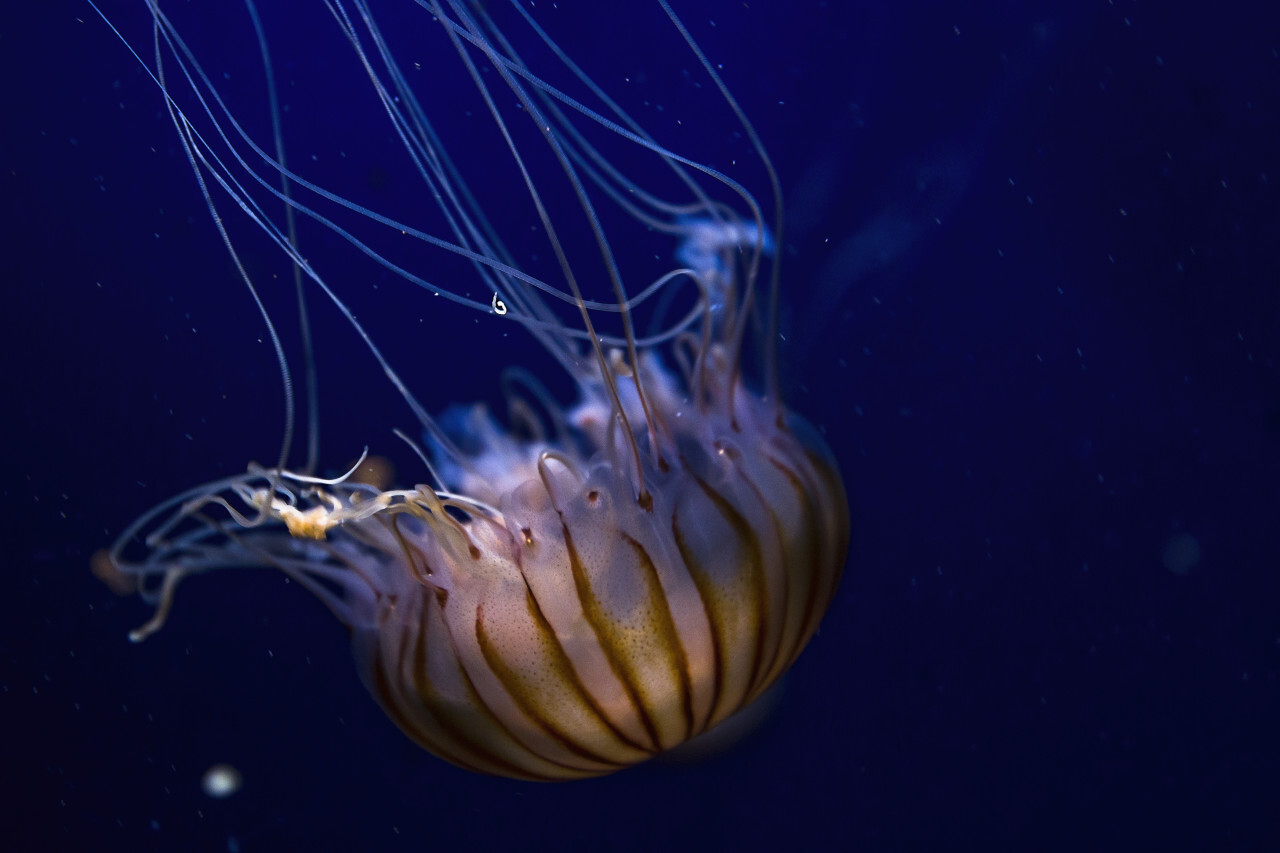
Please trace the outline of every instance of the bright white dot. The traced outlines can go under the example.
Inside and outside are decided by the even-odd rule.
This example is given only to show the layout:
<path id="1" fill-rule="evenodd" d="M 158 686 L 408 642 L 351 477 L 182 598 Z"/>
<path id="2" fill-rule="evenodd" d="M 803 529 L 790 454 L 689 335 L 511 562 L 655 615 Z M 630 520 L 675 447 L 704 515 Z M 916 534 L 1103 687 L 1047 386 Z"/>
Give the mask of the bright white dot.
<path id="1" fill-rule="evenodd" d="M 226 798 L 237 792 L 242 785 L 242 776 L 236 768 L 228 764 L 217 764 L 207 770 L 202 780 L 202 786 L 204 791 L 208 796 L 216 798 Z"/>

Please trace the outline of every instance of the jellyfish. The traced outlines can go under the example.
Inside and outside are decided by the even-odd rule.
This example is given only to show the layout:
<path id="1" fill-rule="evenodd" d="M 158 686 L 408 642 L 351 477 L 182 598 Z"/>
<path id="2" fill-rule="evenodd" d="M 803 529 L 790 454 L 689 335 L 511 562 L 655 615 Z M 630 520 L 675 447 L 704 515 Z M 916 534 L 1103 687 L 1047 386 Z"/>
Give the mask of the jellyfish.
<path id="1" fill-rule="evenodd" d="M 604 775 L 642 762 L 714 729 L 760 697 L 789 668 L 815 633 L 835 594 L 849 547 L 849 511 L 839 469 L 822 435 L 780 399 L 777 354 L 782 214 L 778 180 L 751 123 L 670 4 L 657 0 L 656 13 L 747 139 L 771 185 L 773 215 L 735 178 L 664 145 L 586 73 L 519 0 L 513 0 L 502 27 L 485 3 L 422 0 L 423 18 L 412 26 L 383 27 L 365 0 L 328 0 L 329 26 L 361 70 L 360 90 L 382 109 L 385 133 L 403 148 L 437 232 L 328 188 L 287 161 L 267 28 L 250 0 L 246 20 L 261 55 L 272 140 L 259 139 L 231 107 L 226 80 L 207 68 L 157 0 L 147 0 L 154 36 L 153 75 L 215 227 L 256 304 L 279 363 L 287 407 L 278 463 L 197 486 L 155 507 L 128 526 L 94 569 L 110 583 L 135 588 L 155 611 L 130 637 L 139 642 L 163 626 L 185 577 L 237 567 L 273 567 L 318 597 L 349 630 L 360 678 L 394 723 L 429 752 L 466 770 L 527 780 L 566 780 Z M 237 247 L 233 223 L 247 222 L 282 252 L 294 270 L 304 362 L 312 363 L 306 292 L 334 306 L 418 419 L 422 437 L 398 432 L 422 461 L 423 483 L 397 487 L 358 476 L 365 460 L 337 476 L 317 475 L 315 406 L 307 413 L 307 460 L 290 467 L 296 413 L 293 376 L 277 324 Z M 437 297 L 431 320 L 463 305 L 528 336 L 571 381 L 575 400 L 564 404 L 528 369 L 507 373 L 508 417 L 504 423 L 478 403 L 434 418 L 299 240 L 300 221 L 368 261 L 369 268 Z M 540 268 L 505 243 L 475 188 L 477 164 L 467 162 L 428 108 L 434 95 L 395 45 L 432 38 L 428 55 L 453 58 L 517 180 L 507 191 L 530 208 L 548 260 Z M 676 266 L 645 281 L 624 269 L 619 246 L 658 239 L 670 245 Z M 632 178 L 621 149 L 661 167 L 660 190 Z M 522 59 L 512 25 L 549 67 L 547 73 Z M 579 245 L 561 237 L 575 225 L 590 238 Z"/>

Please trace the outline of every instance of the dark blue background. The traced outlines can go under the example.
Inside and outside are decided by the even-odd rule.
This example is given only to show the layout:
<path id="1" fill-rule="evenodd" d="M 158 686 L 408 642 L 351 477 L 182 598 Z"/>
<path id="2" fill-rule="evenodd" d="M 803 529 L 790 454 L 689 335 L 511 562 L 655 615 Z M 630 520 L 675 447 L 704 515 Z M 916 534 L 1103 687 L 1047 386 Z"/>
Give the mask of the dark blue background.
<path id="1" fill-rule="evenodd" d="M 781 706 L 765 730 L 729 754 L 692 766 L 653 765 L 594 781 L 547 787 L 467 775 L 414 748 L 357 683 L 343 631 L 311 597 L 268 571 L 190 580 L 165 631 L 136 647 L 124 635 L 147 617 L 140 602 L 115 598 L 88 574 L 88 558 L 145 507 L 187 486 L 273 459 L 282 401 L 272 355 L 207 217 L 153 84 L 86 4 L 54 0 L 13 10 L 0 25 L 4 368 L 3 530 L 7 587 L 0 609 L 0 714 L 7 849 L 538 849 L 806 849 L 930 841 L 932 846 L 1133 850 L 1158 840 L 1193 849 L 1255 849 L 1275 839 L 1280 797 L 1280 583 L 1280 297 L 1280 27 L 1265 3 L 1181 7 L 1123 0 L 1046 3 L 691 2 L 680 9 L 758 128 L 780 171 L 793 226 L 784 248 L 788 398 L 827 432 L 854 504 L 854 541 L 845 580 L 819 635 L 789 675 Z M 764 196 L 768 190 L 713 93 L 679 84 L 691 61 L 654 7 L 562 1 L 546 14 L 567 46 L 598 74 L 620 69 L 636 83 L 616 86 L 657 136 L 669 133 Z M 481 329 L 480 316 L 375 278 L 360 264 L 333 272 L 428 408 L 497 396 L 497 371 L 516 360 L 539 364 L 528 343 Z M 339 468 L 365 444 L 407 461 L 389 429 L 413 424 L 356 340 L 328 312 L 319 311 L 325 465 Z M 391 146 L 381 126 L 348 158 L 374 188 L 405 183 L 379 156 Z M 304 165 L 341 115 L 291 117 L 290 156 Z M 341 53 L 321 11 L 299 2 L 293 42 Z M 217 761 L 236 764 L 246 785 L 225 802 L 201 794 L 200 774 Z M 142 3 L 113 2 L 106 11 L 148 52 Z M 1195 541 L 1202 556 L 1185 574 L 1166 567 L 1166 548 Z M 289 275 L 279 257 L 249 242 L 255 275 Z M 240 8 L 227 3 L 228 26 L 254 51 Z M 339 74 L 299 85 L 357 86 Z"/>

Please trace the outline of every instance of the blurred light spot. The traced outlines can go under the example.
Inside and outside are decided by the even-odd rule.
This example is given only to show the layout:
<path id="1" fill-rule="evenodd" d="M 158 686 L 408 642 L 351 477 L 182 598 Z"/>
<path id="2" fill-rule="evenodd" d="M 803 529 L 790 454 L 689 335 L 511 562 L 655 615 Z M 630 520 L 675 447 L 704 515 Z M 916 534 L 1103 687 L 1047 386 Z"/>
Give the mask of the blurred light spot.
<path id="1" fill-rule="evenodd" d="M 394 465 L 389 458 L 378 456 L 367 456 L 361 464 L 352 473 L 347 482 L 366 484 L 383 491 L 391 486 L 395 476 Z"/>
<path id="2" fill-rule="evenodd" d="M 209 796 L 216 798 L 225 798 L 231 796 L 240 789 L 242 782 L 242 776 L 236 768 L 228 764 L 218 764 L 211 767 L 204 775 L 202 782 L 203 791 Z"/>
<path id="3" fill-rule="evenodd" d="M 1197 539 L 1189 533 L 1180 533 L 1173 536 L 1166 542 L 1162 556 L 1165 567 L 1176 575 L 1187 575 L 1201 560 L 1201 548 Z"/>
<path id="4" fill-rule="evenodd" d="M 111 558 L 107 549 L 100 549 L 91 556 L 90 565 L 93 575 L 108 586 L 113 593 L 120 596 L 131 595 L 137 591 L 137 583 L 135 578 L 122 572 Z"/>

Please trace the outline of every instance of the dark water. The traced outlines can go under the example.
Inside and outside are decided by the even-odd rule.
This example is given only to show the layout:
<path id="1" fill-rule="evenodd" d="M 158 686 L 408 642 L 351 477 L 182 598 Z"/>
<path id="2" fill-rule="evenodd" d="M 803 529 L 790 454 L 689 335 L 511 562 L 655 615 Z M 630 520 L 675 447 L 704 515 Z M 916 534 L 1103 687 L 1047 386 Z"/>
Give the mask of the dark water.
<path id="1" fill-rule="evenodd" d="M 4 564 L 0 705 L 7 849 L 815 849 L 929 842 L 931 848 L 1133 850 L 1159 840 L 1190 849 L 1258 849 L 1279 836 L 1280 571 L 1280 297 L 1280 26 L 1266 4 L 1226 4 L 1183 15 L 1157 3 L 879 4 L 776 2 L 681 4 L 687 22 L 759 128 L 787 193 L 784 369 L 792 403 L 822 427 L 840 460 L 854 507 L 854 541 L 845 580 L 819 635 L 792 671 L 770 724 L 732 752 L 691 766 L 653 765 L 583 784 L 539 786 L 467 775 L 412 747 L 366 696 L 349 661 L 345 633 L 313 599 L 268 571 L 189 580 L 164 631 L 140 646 L 124 639 L 148 614 L 136 599 L 117 599 L 89 575 L 88 559 L 140 511 L 181 489 L 275 456 L 283 407 L 275 365 L 252 306 L 217 240 L 153 83 L 85 3 L 59 1 L 29 5 L 0 27 L 4 241 Z M 767 195 L 762 171 L 657 9 L 580 14 L 565 0 L 544 13 L 567 45 L 655 132 Z M 497 396 L 497 371 L 511 362 L 541 363 L 527 338 L 503 337 L 473 315 L 354 264 L 334 275 L 428 408 Z M 319 310 L 324 465 L 339 469 L 366 444 L 412 467 L 389 429 L 413 423 L 352 333 Z M 353 116 L 297 110 L 287 120 L 291 163 L 406 207 L 415 199 L 383 125 L 352 135 Z M 300 19 L 274 49 L 287 105 L 291 81 L 342 96 L 362 84 L 320 13 L 298 2 Z M 256 51 L 237 5 L 226 4 L 225 23 L 191 37 L 233 58 Z M 225 801 L 201 793 L 201 774 L 221 761 L 241 770 L 244 789 Z M 104 6 L 145 53 L 149 36 L 140 2 Z M 279 257 L 248 239 L 245 260 L 258 278 L 290 274 Z M 458 78 L 432 81 L 445 106 L 469 97 Z M 229 89 L 260 99 L 260 79 L 231 78 Z"/>

